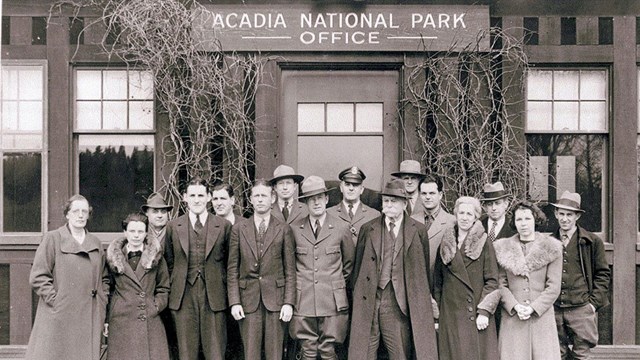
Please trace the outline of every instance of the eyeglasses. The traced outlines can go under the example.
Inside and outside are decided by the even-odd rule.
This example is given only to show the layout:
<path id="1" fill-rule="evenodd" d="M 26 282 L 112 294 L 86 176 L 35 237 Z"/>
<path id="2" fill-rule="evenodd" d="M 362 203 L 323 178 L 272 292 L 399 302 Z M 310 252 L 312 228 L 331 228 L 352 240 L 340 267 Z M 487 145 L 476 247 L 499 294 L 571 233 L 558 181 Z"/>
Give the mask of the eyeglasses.
<path id="1" fill-rule="evenodd" d="M 89 214 L 89 210 L 81 209 L 74 209 L 76 210 L 71 210 L 70 212 L 75 215 L 80 215 L 80 214 L 84 215 L 88 215 Z"/>

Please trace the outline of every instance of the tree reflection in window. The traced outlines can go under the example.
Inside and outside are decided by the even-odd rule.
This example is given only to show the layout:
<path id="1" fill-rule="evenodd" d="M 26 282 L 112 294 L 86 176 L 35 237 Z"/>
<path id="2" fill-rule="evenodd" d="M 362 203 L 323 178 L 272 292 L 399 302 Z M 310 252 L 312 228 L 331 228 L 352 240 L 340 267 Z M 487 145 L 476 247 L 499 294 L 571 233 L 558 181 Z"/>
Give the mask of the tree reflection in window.
<path id="1" fill-rule="evenodd" d="M 3 211 L 3 232 L 41 232 L 41 227 L 42 194 L 41 190 L 42 168 L 41 163 L 42 161 L 40 153 L 5 153 L 3 157 L 3 202 L 4 206 Z"/>
<path id="2" fill-rule="evenodd" d="M 536 156 L 546 157 L 548 161 L 548 176 L 547 180 L 548 194 L 548 199 L 538 199 L 552 203 L 556 202 L 564 190 L 574 191 L 580 194 L 582 198 L 581 206 L 585 211 L 578 224 L 590 231 L 598 232 L 603 231 L 603 206 L 602 202 L 603 186 L 603 166 L 606 162 L 605 156 L 605 135 L 597 134 L 592 135 L 576 134 L 559 135 L 555 134 L 536 134 L 527 136 L 527 152 L 529 157 Z M 544 209 L 549 221 L 546 227 L 540 231 L 553 231 L 558 228 L 558 224 L 553 214 L 554 207 L 547 205 Z M 559 156 L 574 161 L 575 171 L 572 173 L 559 166 Z M 569 179 L 569 183 L 565 182 Z"/>

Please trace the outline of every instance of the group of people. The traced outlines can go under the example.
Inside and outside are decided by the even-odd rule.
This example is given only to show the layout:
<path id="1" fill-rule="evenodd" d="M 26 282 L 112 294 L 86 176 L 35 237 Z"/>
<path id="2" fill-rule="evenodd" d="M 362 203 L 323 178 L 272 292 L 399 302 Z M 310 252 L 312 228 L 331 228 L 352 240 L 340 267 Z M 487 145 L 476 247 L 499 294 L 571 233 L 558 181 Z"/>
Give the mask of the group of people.
<path id="1" fill-rule="evenodd" d="M 589 359 L 589 350 L 597 344 L 597 310 L 606 305 L 610 274 L 601 239 L 576 224 L 582 213 L 580 194 L 566 192 L 552 205 L 561 228 L 549 236 L 535 230 L 546 218 L 533 202 L 515 201 L 500 182 L 485 185 L 481 198 L 463 196 L 456 200 L 452 215 L 442 207 L 443 183 L 438 177 L 422 173 L 419 162 L 405 159 L 381 192 L 381 213 L 361 202 L 365 173 L 355 165 L 338 173 L 343 200 L 328 209 L 330 190 L 319 176 L 304 177 L 287 165 L 278 166 L 269 180 L 255 180 L 250 193 L 253 215 L 246 220 L 233 212 L 235 199 L 232 187 L 223 183 L 212 188 L 201 178 L 190 179 L 182 194 L 188 213 L 168 221 L 170 208 L 158 193 L 151 196 L 140 212 L 128 215 L 122 223 L 123 237 L 113 241 L 104 253 L 99 240 L 85 229 L 92 210 L 87 199 L 77 194 L 68 200 L 63 210 L 68 223 L 46 234 L 35 255 L 30 281 L 40 299 L 27 353 L 27 359 L 99 359 L 104 337 L 108 339 L 106 355 L 108 359 L 223 359 L 238 331 L 245 359 L 283 359 L 284 354 L 306 360 L 346 358 L 368 360 L 383 356 L 392 359 Z M 216 215 L 207 210 L 210 202 Z"/>

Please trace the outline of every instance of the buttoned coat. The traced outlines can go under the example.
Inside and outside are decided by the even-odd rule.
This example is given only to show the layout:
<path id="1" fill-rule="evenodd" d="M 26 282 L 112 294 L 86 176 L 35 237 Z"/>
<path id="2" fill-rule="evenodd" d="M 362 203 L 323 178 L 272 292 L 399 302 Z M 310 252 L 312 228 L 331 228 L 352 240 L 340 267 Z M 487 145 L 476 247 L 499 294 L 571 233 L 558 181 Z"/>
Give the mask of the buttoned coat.
<path id="1" fill-rule="evenodd" d="M 405 215 L 402 225 L 404 243 L 397 256 L 404 256 L 404 277 L 412 335 L 411 341 L 414 347 L 415 359 L 420 360 L 437 360 L 436 340 L 428 272 L 429 247 L 426 227 Z M 350 332 L 349 360 L 367 360 L 367 354 L 375 310 L 376 292 L 378 287 L 379 271 L 382 259 L 380 255 L 382 243 L 386 229 L 384 222 L 384 215 L 362 226 L 359 236 L 356 252 L 356 258 L 352 277 L 353 291 L 353 299 L 352 324 Z"/>
<path id="2" fill-rule="evenodd" d="M 499 276 L 502 311 L 501 327 L 499 341 L 500 352 L 503 359 L 540 359 L 545 360 L 560 359 L 560 353 L 553 304 L 560 293 L 562 273 L 562 244 L 558 240 L 543 234 L 535 232 L 535 240 L 525 245 L 528 251 L 525 257 L 518 235 L 497 240 L 493 243 L 499 267 Z M 534 311 L 529 320 L 524 321 L 519 319 L 514 308 L 516 304 L 530 305 Z"/>
<path id="3" fill-rule="evenodd" d="M 445 229 L 452 227 L 456 224 L 456 217 L 441 208 L 428 230 L 427 234 L 428 234 L 430 253 L 430 267 L 431 273 L 433 273 L 436 256 L 438 252 L 437 250 L 442 240 Z M 423 212 L 411 214 L 411 218 L 423 224 L 425 223 L 425 213 Z"/>
<path id="4" fill-rule="evenodd" d="M 333 316 L 349 308 L 347 297 L 347 282 L 352 271 L 355 248 L 348 226 L 342 221 L 331 215 L 327 214 L 317 239 L 314 236 L 308 215 L 300 219 L 291 226 L 294 235 L 296 250 L 296 301 L 294 315 L 309 317 L 316 317 Z"/>
<path id="5" fill-rule="evenodd" d="M 226 277 L 228 243 L 231 231 L 231 224 L 220 217 L 209 213 L 205 224 L 206 232 L 204 275 L 205 286 L 209 305 L 212 311 L 223 311 L 227 309 Z M 187 281 L 189 245 L 189 218 L 186 214 L 169 222 L 167 226 L 165 257 L 171 277 L 171 287 L 168 307 L 172 310 L 179 310 L 181 306 Z"/>
<path id="6" fill-rule="evenodd" d="M 357 242 L 359 232 L 362 225 L 380 216 L 380 212 L 368 206 L 361 202 L 354 214 L 353 219 L 350 218 L 348 210 L 345 206 L 343 200 L 340 203 L 328 209 L 327 208 L 327 213 L 340 219 L 347 223 L 349 225 L 349 229 L 352 235 L 354 246 Z"/>
<path id="7" fill-rule="evenodd" d="M 439 360 L 467 359 L 488 360 L 499 359 L 496 325 L 492 315 L 499 305 L 498 291 L 498 268 L 492 243 L 487 240 L 487 236 L 479 220 L 470 229 L 460 249 L 457 247 L 458 226 L 445 230 L 436 258 L 433 295 L 439 305 L 440 311 L 438 338 Z M 485 330 L 477 331 L 476 318 L 479 314 L 489 317 L 489 325 Z"/>
<path id="8" fill-rule="evenodd" d="M 46 234 L 36 251 L 29 279 L 31 285 L 39 298 L 38 306 L 26 354 L 26 359 L 39 360 L 76 360 L 99 359 L 103 325 L 105 318 L 108 290 L 108 284 L 103 282 L 104 258 L 100 240 L 88 232 L 82 245 L 75 240 L 66 225 Z"/>
<path id="9" fill-rule="evenodd" d="M 308 215 L 308 210 L 306 205 L 296 200 L 292 200 L 291 211 L 286 221 L 277 201 L 272 206 L 271 211 L 271 215 L 277 219 L 290 225 L 292 225 L 295 221 L 299 220 Z"/>
<path id="10" fill-rule="evenodd" d="M 245 313 L 252 313 L 256 311 L 261 300 L 267 310 L 273 312 L 279 312 L 283 304 L 295 305 L 296 283 L 295 260 L 295 244 L 290 226 L 276 218 L 271 217 L 263 238 L 263 256 L 259 256 L 256 239 L 256 230 L 253 216 L 247 220 L 240 222 L 233 226 L 229 245 L 228 278 L 228 297 L 230 306 L 241 304 Z"/>
<path id="11" fill-rule="evenodd" d="M 161 244 L 154 238 L 147 238 L 142 254 L 136 269 L 132 268 L 128 262 L 125 247 L 127 243 L 126 239 L 122 238 L 112 241 L 107 250 L 107 261 L 111 284 L 111 294 L 108 308 L 109 338 L 109 349 L 107 353 L 108 359 L 151 360 L 169 359 L 168 345 L 165 330 L 159 313 L 167 307 L 170 283 L 168 269 L 162 254 Z"/>

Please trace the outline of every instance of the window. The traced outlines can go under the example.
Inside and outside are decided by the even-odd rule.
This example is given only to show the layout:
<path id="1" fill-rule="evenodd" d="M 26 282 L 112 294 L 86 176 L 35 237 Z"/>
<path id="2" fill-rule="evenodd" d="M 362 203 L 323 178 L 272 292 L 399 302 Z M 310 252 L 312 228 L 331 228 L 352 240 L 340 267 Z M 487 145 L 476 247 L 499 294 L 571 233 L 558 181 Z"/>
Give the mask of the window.
<path id="1" fill-rule="evenodd" d="M 589 210 L 581 217 L 580 224 L 591 231 L 604 232 L 604 225 L 606 200 L 605 176 L 607 165 L 607 139 L 609 116 L 609 90 L 608 71 L 601 69 L 534 69 L 527 73 L 527 111 L 526 116 L 527 152 L 530 162 L 530 170 L 528 176 L 528 195 L 532 200 L 551 203 L 555 202 L 565 190 L 580 193 L 582 200 L 582 207 Z M 554 231 L 558 226 L 551 207 L 546 207 L 545 211 L 549 219 L 549 225 L 542 231 Z"/>
<path id="2" fill-rule="evenodd" d="M 121 220 L 129 213 L 137 211 L 154 189 L 155 127 L 153 91 L 153 81 L 150 71 L 118 69 L 77 69 L 75 73 L 75 122 L 74 127 L 78 154 L 77 165 L 78 188 L 80 193 L 87 197 L 93 208 L 92 219 L 88 226 L 91 231 L 106 232 L 119 232 Z"/>
<path id="3" fill-rule="evenodd" d="M 2 196 L 0 203 L 0 233 L 42 233 L 44 226 L 45 193 L 46 185 L 43 180 L 46 167 L 45 125 L 46 107 L 46 66 L 44 62 L 19 63 L 11 62 L 3 62 L 2 67 L 1 117 L 0 136 L 0 172 L 2 176 L 0 183 L 0 192 Z"/>

